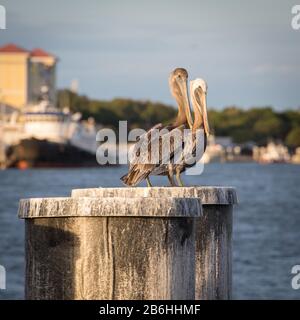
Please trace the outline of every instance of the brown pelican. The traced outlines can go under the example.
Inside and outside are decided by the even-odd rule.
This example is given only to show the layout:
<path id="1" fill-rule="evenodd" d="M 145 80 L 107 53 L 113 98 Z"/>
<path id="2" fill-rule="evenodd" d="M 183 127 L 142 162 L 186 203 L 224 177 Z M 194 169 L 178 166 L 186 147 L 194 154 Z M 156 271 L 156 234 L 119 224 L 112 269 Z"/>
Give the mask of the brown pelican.
<path id="1" fill-rule="evenodd" d="M 187 107 L 189 110 L 189 105 L 187 89 L 188 72 L 183 68 L 177 68 L 170 74 L 169 83 L 171 93 L 176 100 L 178 107 L 178 114 L 174 123 L 165 127 L 161 124 L 158 124 L 149 130 L 148 132 L 141 136 L 139 140 L 130 152 L 131 160 L 128 174 L 122 177 L 121 179 L 126 185 L 133 186 L 139 183 L 144 179 L 148 180 L 146 185 L 151 186 L 149 175 L 160 164 L 157 162 L 147 163 L 150 151 L 153 146 L 158 146 L 160 154 L 159 157 L 161 157 L 161 147 L 162 143 L 161 137 L 156 136 L 153 134 L 155 130 L 167 129 L 168 133 L 176 129 L 182 130 L 187 124 L 191 125 L 192 121 L 191 114 L 186 111 Z M 166 171 L 166 175 L 167 175 L 171 184 L 174 185 L 173 174 Z M 145 147 L 147 155 L 145 155 L 146 159 L 140 156 L 143 145 Z"/>
<path id="2" fill-rule="evenodd" d="M 188 168 L 194 166 L 202 157 L 206 149 L 207 143 L 207 138 L 209 135 L 209 126 L 207 112 L 207 105 L 206 100 L 207 90 L 207 86 L 206 82 L 202 79 L 198 78 L 190 82 L 190 92 L 191 102 L 193 107 L 194 113 L 194 121 L 191 127 L 191 129 L 185 137 L 184 144 L 184 148 L 182 154 L 181 160 L 174 164 L 173 169 L 176 174 L 176 179 L 179 185 L 183 186 L 180 174 Z M 190 110 L 186 108 L 186 112 L 190 113 Z M 189 118 L 192 116 L 188 115 L 186 116 Z"/>
<path id="3" fill-rule="evenodd" d="M 203 79 L 197 79 L 190 82 L 190 97 L 194 112 L 194 121 L 189 119 L 192 119 L 190 108 L 185 108 L 186 114 L 186 118 L 190 120 L 188 122 L 190 128 L 185 135 L 184 138 L 183 150 L 175 162 L 175 157 L 173 157 L 173 163 L 169 165 L 162 165 L 155 168 L 151 173 L 151 175 L 164 175 L 168 174 L 173 175 L 175 172 L 177 182 L 180 186 L 184 186 L 181 179 L 180 174 L 188 168 L 193 166 L 201 159 L 206 148 L 207 140 L 209 133 L 209 126 L 208 122 L 206 102 L 207 84 Z"/>

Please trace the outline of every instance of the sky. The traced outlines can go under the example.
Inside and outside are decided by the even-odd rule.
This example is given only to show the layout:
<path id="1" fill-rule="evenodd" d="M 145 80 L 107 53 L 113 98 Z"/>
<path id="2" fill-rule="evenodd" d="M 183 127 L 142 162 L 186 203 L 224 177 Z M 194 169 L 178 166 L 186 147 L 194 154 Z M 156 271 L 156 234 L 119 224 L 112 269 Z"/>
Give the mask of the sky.
<path id="1" fill-rule="evenodd" d="M 300 30 L 293 30 L 291 24 L 293 16 L 291 11 L 297 0 L 184 0 L 153 0 L 149 1 L 141 0 L 63 0 L 0 0 L 0 4 L 5 6 L 7 14 L 7 30 L 0 30 L 0 45 L 13 42 L 29 49 L 40 47 L 59 56 L 57 82 L 58 88 L 69 87 L 73 79 L 79 80 L 79 92 L 93 98 L 108 99 L 119 97 L 158 101 L 175 105 L 168 88 L 168 75 L 176 67 L 185 67 L 189 73 L 189 79 L 204 78 L 208 85 L 208 105 L 217 109 L 234 104 L 245 108 L 255 106 L 272 106 L 278 109 L 295 108 L 300 107 Z"/>

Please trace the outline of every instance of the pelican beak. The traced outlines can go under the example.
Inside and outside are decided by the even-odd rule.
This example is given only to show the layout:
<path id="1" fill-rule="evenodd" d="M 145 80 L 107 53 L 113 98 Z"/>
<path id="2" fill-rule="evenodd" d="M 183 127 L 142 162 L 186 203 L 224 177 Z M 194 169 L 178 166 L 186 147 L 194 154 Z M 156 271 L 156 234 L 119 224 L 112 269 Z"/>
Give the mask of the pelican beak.
<path id="1" fill-rule="evenodd" d="M 181 92 L 183 100 L 185 113 L 186 115 L 188 124 L 190 128 L 192 128 L 193 122 L 191 116 L 189 100 L 187 86 L 187 79 L 182 79 L 177 82 Z"/>
<path id="2" fill-rule="evenodd" d="M 210 133 L 210 132 L 208 120 L 207 111 L 207 110 L 206 93 L 206 92 L 202 94 L 201 103 L 201 110 L 203 119 L 204 129 L 205 132 L 208 137 Z"/>

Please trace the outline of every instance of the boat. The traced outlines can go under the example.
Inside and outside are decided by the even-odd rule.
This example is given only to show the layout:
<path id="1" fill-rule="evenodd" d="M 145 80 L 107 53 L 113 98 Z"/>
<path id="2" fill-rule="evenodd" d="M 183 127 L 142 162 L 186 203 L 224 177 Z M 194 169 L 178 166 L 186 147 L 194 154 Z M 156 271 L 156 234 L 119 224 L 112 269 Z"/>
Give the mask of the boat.
<path id="1" fill-rule="evenodd" d="M 27 105 L 23 111 L 4 112 L 6 116 L 2 116 L 2 122 L 1 127 L 2 133 L 0 139 L 2 147 L 2 166 L 9 167 L 16 167 L 23 169 L 33 167 L 68 167 L 91 166 L 97 166 L 96 153 L 97 146 L 96 141 L 96 127 L 95 122 L 91 119 L 83 121 L 80 113 L 71 113 L 67 107 L 61 110 L 54 106 L 50 101 L 48 94 L 48 87 L 41 87 L 41 98 L 38 103 Z"/>

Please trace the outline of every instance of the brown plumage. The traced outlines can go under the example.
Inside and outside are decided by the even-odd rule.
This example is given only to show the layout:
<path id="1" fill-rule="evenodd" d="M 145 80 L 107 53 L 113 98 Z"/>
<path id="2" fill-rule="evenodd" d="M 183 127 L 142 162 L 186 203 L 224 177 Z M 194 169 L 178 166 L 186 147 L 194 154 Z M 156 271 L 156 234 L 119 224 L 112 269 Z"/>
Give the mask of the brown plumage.
<path id="1" fill-rule="evenodd" d="M 207 143 L 207 138 L 209 134 L 209 127 L 207 113 L 206 98 L 207 90 L 207 86 L 206 82 L 202 79 L 197 79 L 190 82 L 190 92 L 191 102 L 193 107 L 194 113 L 194 119 L 189 138 L 184 147 L 183 154 L 182 163 L 178 164 L 174 164 L 173 171 L 176 175 L 176 179 L 179 185 L 184 186 L 179 175 L 188 168 L 193 167 L 202 157 L 206 149 Z M 190 159 L 194 160 L 191 163 L 186 160 Z"/>
<path id="2" fill-rule="evenodd" d="M 182 68 L 177 68 L 170 74 L 169 81 L 170 90 L 177 102 L 178 108 L 178 114 L 176 120 L 171 124 L 165 127 L 161 124 L 156 125 L 139 139 L 138 146 L 145 145 L 146 144 L 148 152 L 146 161 L 138 161 L 135 156 L 130 164 L 129 173 L 120 178 L 126 185 L 135 186 L 143 180 L 146 179 L 149 187 L 151 185 L 149 176 L 153 170 L 159 166 L 162 161 L 162 153 L 161 149 L 162 143 L 162 136 L 158 137 L 157 135 L 153 138 L 156 129 L 160 130 L 167 129 L 170 133 L 177 129 L 182 130 L 192 120 L 187 118 L 186 108 L 189 108 L 189 104 L 187 92 L 187 84 L 188 74 L 186 70 Z M 151 163 L 151 159 L 148 159 L 151 154 L 151 147 L 159 147 L 159 163 Z M 141 147 L 134 147 L 133 149 L 134 155 L 139 156 L 141 152 Z M 172 174 L 167 174 L 172 185 L 174 183 Z M 171 150 L 170 159 L 172 156 L 172 148 Z"/>
<path id="3" fill-rule="evenodd" d="M 180 157 L 176 163 L 175 158 L 171 159 L 173 163 L 162 165 L 152 171 L 150 175 L 172 175 L 176 174 L 176 178 L 178 185 L 183 186 L 183 183 L 181 179 L 180 174 L 188 168 L 193 167 L 201 158 L 206 149 L 207 141 L 207 137 L 209 134 L 209 129 L 206 106 L 206 97 L 207 87 L 206 82 L 202 79 L 197 79 L 190 82 L 190 97 L 194 112 L 194 120 L 191 120 L 192 124 L 189 129 L 191 129 L 185 137 L 186 139 L 183 144 L 183 149 L 176 155 Z M 186 119 L 192 119 L 190 108 L 186 108 Z"/>

